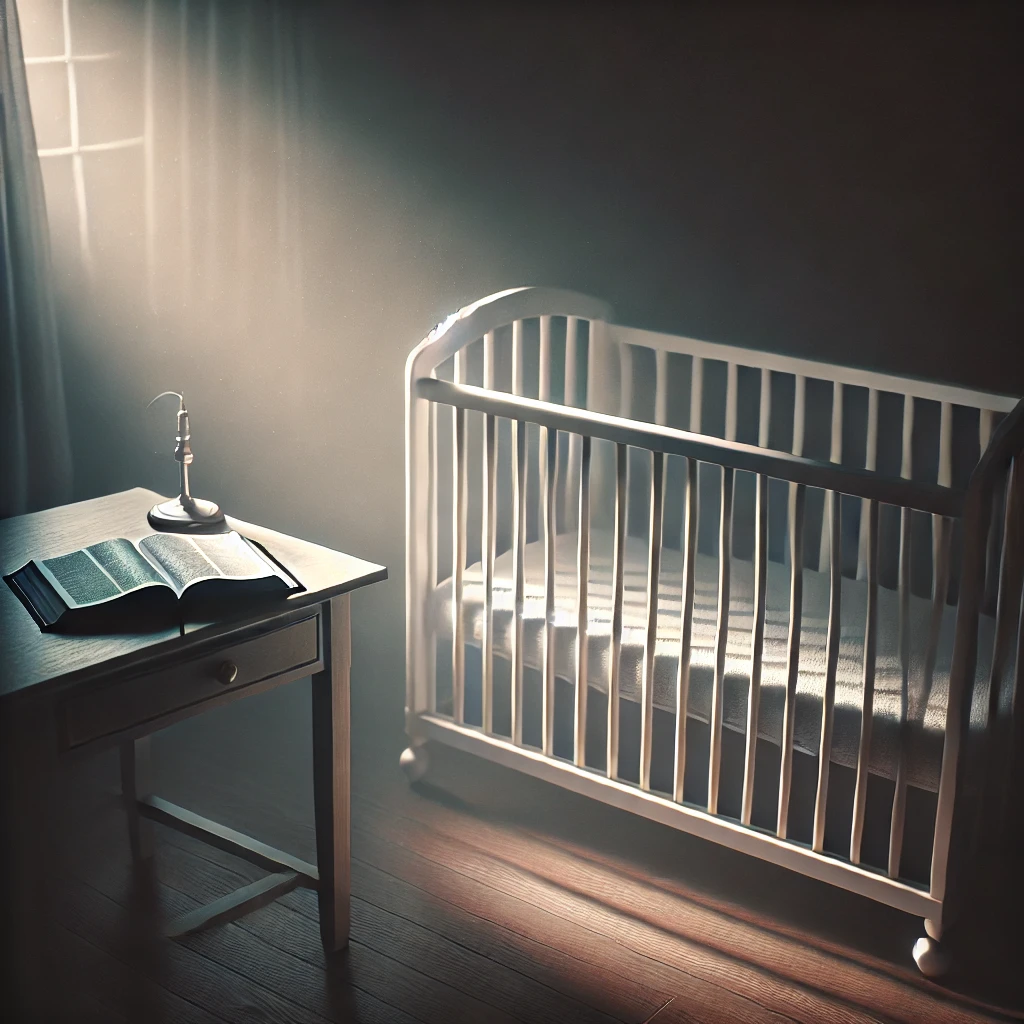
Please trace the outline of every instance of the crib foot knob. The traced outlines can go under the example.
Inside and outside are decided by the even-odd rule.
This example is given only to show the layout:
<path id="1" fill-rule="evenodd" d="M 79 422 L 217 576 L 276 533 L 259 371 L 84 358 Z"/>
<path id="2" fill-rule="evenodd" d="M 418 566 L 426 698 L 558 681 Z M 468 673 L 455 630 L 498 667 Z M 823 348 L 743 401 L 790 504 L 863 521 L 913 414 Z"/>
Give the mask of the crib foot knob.
<path id="1" fill-rule="evenodd" d="M 916 941 L 913 950 L 913 957 L 919 969 L 924 976 L 930 979 L 937 979 L 946 974 L 950 966 L 950 955 L 940 942 L 928 936 L 923 936 Z"/>
<path id="2" fill-rule="evenodd" d="M 410 783 L 415 783 L 421 780 L 426 773 L 429 766 L 429 760 L 425 744 L 414 744 L 403 751 L 400 758 L 400 766 L 406 775 Z"/>

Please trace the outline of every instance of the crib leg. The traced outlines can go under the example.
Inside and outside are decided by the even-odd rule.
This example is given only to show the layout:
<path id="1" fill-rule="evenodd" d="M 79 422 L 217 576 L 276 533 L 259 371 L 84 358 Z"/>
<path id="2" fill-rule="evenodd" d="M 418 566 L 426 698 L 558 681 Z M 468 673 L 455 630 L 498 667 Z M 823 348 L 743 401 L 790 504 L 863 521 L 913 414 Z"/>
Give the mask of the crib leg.
<path id="1" fill-rule="evenodd" d="M 913 948 L 913 956 L 919 969 L 924 976 L 934 980 L 946 974 L 950 966 L 950 956 L 947 948 L 940 943 L 941 935 L 941 926 L 939 922 L 926 918 L 924 923 L 926 935 L 918 939 Z"/>
<path id="2" fill-rule="evenodd" d="M 429 768 L 429 760 L 424 740 L 417 738 L 413 738 L 409 747 L 402 752 L 400 759 L 400 766 L 405 773 L 410 783 L 415 783 L 423 778 Z"/>

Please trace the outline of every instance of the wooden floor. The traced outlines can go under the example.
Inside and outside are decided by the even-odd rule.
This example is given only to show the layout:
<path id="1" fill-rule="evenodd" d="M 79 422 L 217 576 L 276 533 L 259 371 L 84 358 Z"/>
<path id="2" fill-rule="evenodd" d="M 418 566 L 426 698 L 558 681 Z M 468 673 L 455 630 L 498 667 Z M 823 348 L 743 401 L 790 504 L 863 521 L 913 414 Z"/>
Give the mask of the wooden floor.
<path id="1" fill-rule="evenodd" d="M 300 889 L 231 924 L 175 941 L 159 937 L 160 923 L 261 876 L 260 870 L 160 826 L 152 871 L 133 869 L 117 794 L 117 766 L 111 757 L 96 758 L 66 781 L 73 866 L 59 884 L 61 909 L 51 975 L 76 1020 L 227 1022 L 539 1022 L 780 1022 L 845 1024 L 862 1021 L 949 1022 L 1024 1018 L 1013 987 L 962 975 L 957 986 L 975 995 L 952 994 L 919 978 L 908 954 L 921 922 L 649 823 L 448 751 L 437 752 L 427 784 L 411 791 L 396 766 L 401 740 L 357 708 L 354 732 L 352 941 L 347 951 L 328 963 L 319 942 L 315 896 Z M 307 686 L 298 684 L 183 724 L 153 739 L 160 794 L 306 858 L 314 859 Z"/>

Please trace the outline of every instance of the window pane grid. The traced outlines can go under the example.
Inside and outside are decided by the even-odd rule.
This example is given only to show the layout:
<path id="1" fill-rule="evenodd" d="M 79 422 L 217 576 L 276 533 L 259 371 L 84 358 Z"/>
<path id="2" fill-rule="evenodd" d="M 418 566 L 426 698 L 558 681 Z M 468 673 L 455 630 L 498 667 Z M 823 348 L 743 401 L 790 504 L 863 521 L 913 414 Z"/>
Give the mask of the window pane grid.
<path id="1" fill-rule="evenodd" d="M 126 194 L 142 198 L 136 222 L 143 229 L 130 232 L 143 247 L 130 270 L 144 272 L 143 288 L 151 313 L 166 300 L 191 308 L 198 290 L 205 306 L 219 302 L 227 257 L 222 236 L 230 234 L 239 253 L 248 253 L 253 245 L 255 195 L 248 170 L 255 141 L 252 106 L 224 89 L 224 62 L 235 59 L 246 102 L 255 86 L 261 54 L 268 62 L 266 119 L 274 150 L 265 167 L 269 218 L 265 218 L 269 233 L 283 251 L 272 273 L 272 290 L 291 308 L 293 327 L 301 315 L 302 261 L 299 240 L 303 208 L 298 196 L 297 136 L 300 129 L 299 39 L 287 5 L 274 0 L 257 38 L 258 7 L 249 2 L 237 6 L 210 0 L 203 7 L 189 0 L 174 0 L 164 8 L 144 0 L 126 35 L 112 22 L 100 31 L 78 13 L 91 5 L 62 0 L 33 9 L 36 35 L 25 58 L 40 77 L 35 93 L 41 101 L 38 122 L 47 128 L 37 136 L 37 153 L 66 191 L 65 218 L 72 255 L 88 279 L 94 281 L 102 261 L 128 258 L 110 248 L 105 231 L 116 222 L 115 236 L 124 226 L 129 213 L 108 203 L 90 176 L 116 164 Z M 163 255 L 157 245 L 157 227 L 173 235 L 181 265 L 180 296 L 172 296 L 159 271 Z M 174 181 L 178 211 L 158 209 L 159 143 L 177 152 L 167 170 Z M 234 318 L 243 324 L 253 316 L 253 275 L 240 275 L 231 289 Z M 172 90 L 174 113 L 161 138 L 157 133 L 157 88 Z M 103 113 L 112 82 L 127 91 L 121 119 Z M 166 54 L 157 54 L 155 33 L 163 29 L 172 38 Z M 202 66 L 199 75 L 190 72 L 190 52 Z M 35 0 L 20 0 L 19 7 L 32 11 Z M 231 44 L 233 26 L 238 29 L 237 54 Z M 121 75 L 121 64 L 129 65 L 130 82 Z M 242 171 L 233 175 L 228 167 L 237 161 Z M 226 178 L 236 178 L 225 196 Z M 161 58 L 169 65 L 161 79 Z"/>
<path id="2" fill-rule="evenodd" d="M 153 120 L 152 108 L 152 0 L 147 0 L 143 60 L 145 107 L 143 134 L 83 144 L 81 138 L 78 80 L 76 70 L 78 64 L 94 64 L 114 61 L 124 56 L 121 50 L 75 54 L 71 20 L 71 0 L 61 0 L 61 31 L 64 53 L 28 56 L 25 61 L 28 66 L 65 65 L 67 76 L 69 145 L 38 148 L 39 158 L 71 158 L 72 181 L 81 259 L 87 273 L 92 273 L 93 263 L 83 159 L 84 155 L 139 147 L 144 150 L 146 163 L 146 213 L 147 265 L 152 263 L 152 212 L 151 181 Z"/>

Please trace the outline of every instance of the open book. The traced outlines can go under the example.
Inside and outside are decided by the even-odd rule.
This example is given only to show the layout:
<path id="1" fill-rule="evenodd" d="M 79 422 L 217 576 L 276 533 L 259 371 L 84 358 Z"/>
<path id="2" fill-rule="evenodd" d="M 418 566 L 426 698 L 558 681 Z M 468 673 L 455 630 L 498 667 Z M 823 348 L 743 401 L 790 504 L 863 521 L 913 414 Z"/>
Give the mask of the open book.
<path id="1" fill-rule="evenodd" d="M 259 597 L 301 590 L 301 585 L 254 543 L 235 532 L 191 536 L 155 533 L 135 543 L 123 538 L 108 540 L 64 555 L 33 560 L 5 578 L 43 630 L 64 631 L 117 625 L 127 617 L 199 612 L 207 613 Z"/>

